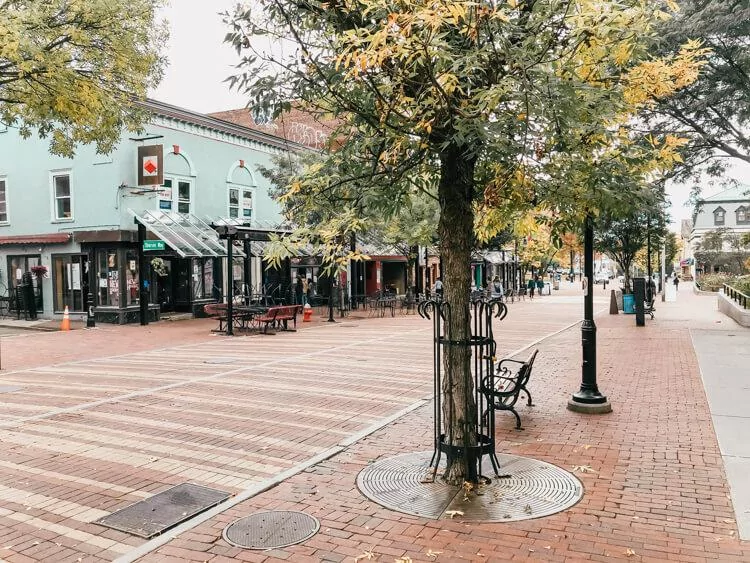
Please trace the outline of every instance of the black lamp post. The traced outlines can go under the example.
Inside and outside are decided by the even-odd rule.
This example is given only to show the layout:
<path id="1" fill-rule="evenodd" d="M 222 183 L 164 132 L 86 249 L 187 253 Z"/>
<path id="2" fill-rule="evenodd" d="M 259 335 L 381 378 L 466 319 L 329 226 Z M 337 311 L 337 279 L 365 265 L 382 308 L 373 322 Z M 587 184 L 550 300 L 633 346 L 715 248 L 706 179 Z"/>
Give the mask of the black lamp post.
<path id="1" fill-rule="evenodd" d="M 584 285 L 585 289 L 584 300 L 584 319 L 581 326 L 583 359 L 582 366 L 582 380 L 580 390 L 572 395 L 568 402 L 568 409 L 576 412 L 598 414 L 611 412 L 611 405 L 605 396 L 599 392 L 596 379 L 596 326 L 594 321 L 593 308 L 593 221 L 592 215 L 587 215 L 585 222 L 584 243 L 584 264 L 585 278 Z"/>

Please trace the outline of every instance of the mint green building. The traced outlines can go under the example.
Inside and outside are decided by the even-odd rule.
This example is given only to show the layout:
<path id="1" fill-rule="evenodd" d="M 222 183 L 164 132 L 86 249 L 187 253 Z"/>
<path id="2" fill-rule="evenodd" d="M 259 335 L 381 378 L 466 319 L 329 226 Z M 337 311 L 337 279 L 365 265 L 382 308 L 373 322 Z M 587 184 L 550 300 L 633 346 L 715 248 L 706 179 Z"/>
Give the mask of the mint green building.
<path id="1" fill-rule="evenodd" d="M 49 154 L 47 141 L 34 137 L 24 140 L 14 128 L 0 125 L 0 294 L 5 300 L 4 306 L 18 306 L 13 297 L 26 272 L 31 272 L 38 314 L 49 319 L 67 309 L 73 314 L 84 314 L 92 304 L 98 320 L 123 323 L 139 321 L 139 272 L 137 222 L 147 226 L 150 250 L 146 252 L 150 318 L 158 318 L 160 312 L 181 311 L 198 313 L 206 303 L 221 299 L 226 292 L 227 266 L 225 241 L 219 241 L 210 224 L 232 221 L 267 229 L 282 222 L 278 205 L 269 197 L 269 184 L 258 172 L 258 165 L 270 166 L 273 155 L 306 147 L 259 131 L 155 101 L 144 103 L 153 116 L 142 134 L 125 134 L 111 155 L 97 155 L 93 146 L 81 146 L 72 160 Z M 154 187 L 138 186 L 138 146 L 162 145 L 164 184 Z M 240 247 L 232 269 L 235 280 L 254 286 L 269 280 L 258 257 L 247 257 Z M 279 284 L 286 278 L 278 273 L 274 281 Z"/>

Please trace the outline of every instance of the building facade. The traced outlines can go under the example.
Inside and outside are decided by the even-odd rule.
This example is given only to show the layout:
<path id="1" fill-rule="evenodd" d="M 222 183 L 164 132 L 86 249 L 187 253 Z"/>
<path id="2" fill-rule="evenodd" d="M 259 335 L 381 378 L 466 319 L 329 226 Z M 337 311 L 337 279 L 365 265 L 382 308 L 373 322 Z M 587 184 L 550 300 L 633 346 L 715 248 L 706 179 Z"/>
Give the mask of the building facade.
<path id="1" fill-rule="evenodd" d="M 269 184 L 257 171 L 259 165 L 270 166 L 273 155 L 304 148 L 285 139 L 155 101 L 144 103 L 153 116 L 141 134 L 125 133 L 111 155 L 99 155 L 92 146 L 81 146 L 73 159 L 50 155 L 47 140 L 32 137 L 24 140 L 13 127 L 0 127 L 0 294 L 11 306 L 33 308 L 46 318 L 61 314 L 66 307 L 73 313 L 85 313 L 91 305 L 100 321 L 133 322 L 139 319 L 139 275 L 143 266 L 151 318 L 164 311 L 201 311 L 203 304 L 223 297 L 229 273 L 225 245 L 210 226 L 213 222 L 237 222 L 266 228 L 281 223 L 280 208 L 269 196 Z M 162 145 L 163 184 L 152 187 L 139 185 L 138 146 Z M 232 272 L 238 283 L 259 287 L 265 274 L 259 257 L 245 257 L 244 249 L 253 255 L 252 244 L 238 249 Z M 16 288 L 30 279 L 34 289 L 36 304 L 18 304 Z M 145 225 L 147 244 L 138 241 L 138 224 Z M 146 251 L 143 264 L 139 258 L 140 247 L 153 249 Z"/>
<path id="2" fill-rule="evenodd" d="M 723 191 L 713 196 L 700 200 L 693 215 L 688 237 L 685 242 L 685 233 L 687 225 L 683 225 L 683 237 L 684 245 L 682 258 L 680 264 L 682 271 L 694 277 L 704 272 L 713 271 L 722 266 L 706 259 L 707 253 L 723 254 L 739 252 L 738 242 L 744 234 L 750 233 L 750 186 L 739 185 Z"/>

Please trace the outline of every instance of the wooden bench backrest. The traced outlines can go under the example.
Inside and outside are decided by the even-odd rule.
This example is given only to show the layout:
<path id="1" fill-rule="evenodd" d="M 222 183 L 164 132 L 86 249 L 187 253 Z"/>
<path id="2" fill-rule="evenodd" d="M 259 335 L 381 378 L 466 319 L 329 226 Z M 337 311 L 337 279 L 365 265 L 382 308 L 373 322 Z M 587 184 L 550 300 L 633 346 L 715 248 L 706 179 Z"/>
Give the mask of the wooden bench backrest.
<path id="1" fill-rule="evenodd" d="M 212 303 L 204 305 L 204 313 L 208 315 L 219 315 L 225 313 L 227 310 L 227 303 Z"/>

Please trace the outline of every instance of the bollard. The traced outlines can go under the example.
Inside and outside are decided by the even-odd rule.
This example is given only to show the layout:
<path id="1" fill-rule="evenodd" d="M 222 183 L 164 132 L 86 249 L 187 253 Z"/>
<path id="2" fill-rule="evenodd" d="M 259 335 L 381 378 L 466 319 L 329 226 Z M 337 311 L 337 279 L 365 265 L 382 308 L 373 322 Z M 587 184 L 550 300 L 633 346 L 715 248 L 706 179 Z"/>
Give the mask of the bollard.
<path id="1" fill-rule="evenodd" d="M 609 313 L 614 315 L 619 314 L 619 310 L 617 300 L 616 293 L 615 289 L 611 290 L 610 307 Z"/>
<path id="2" fill-rule="evenodd" d="M 87 305 L 88 303 L 87 311 L 87 315 L 86 328 L 95 328 L 95 322 L 94 307 L 93 305 L 94 299 L 93 295 L 90 291 L 87 295 Z"/>

